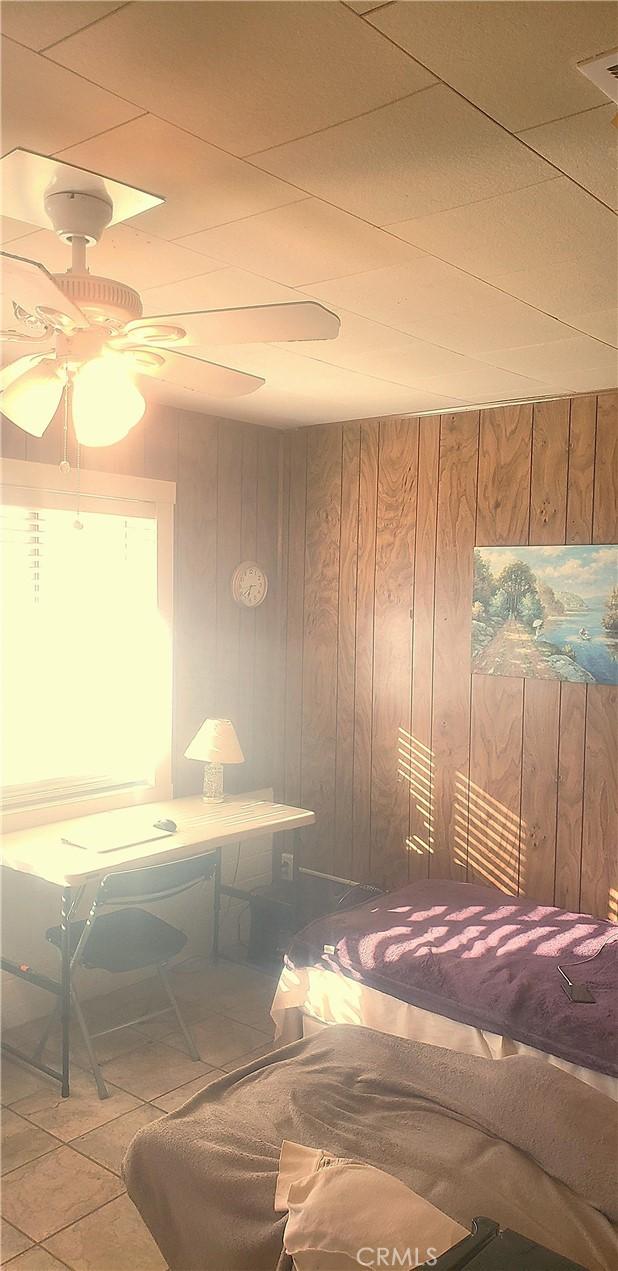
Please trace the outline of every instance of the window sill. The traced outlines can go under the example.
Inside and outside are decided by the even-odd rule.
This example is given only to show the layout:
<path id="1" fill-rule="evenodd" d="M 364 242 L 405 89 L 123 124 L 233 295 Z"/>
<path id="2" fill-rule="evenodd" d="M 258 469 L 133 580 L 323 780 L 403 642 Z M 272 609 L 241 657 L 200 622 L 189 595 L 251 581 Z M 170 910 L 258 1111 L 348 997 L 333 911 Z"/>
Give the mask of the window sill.
<path id="1" fill-rule="evenodd" d="M 102 794 L 86 796 L 64 802 L 55 802 L 30 808 L 21 808 L 3 812 L 1 819 L 2 832 L 6 834 L 10 832 L 87 816 L 106 811 L 171 799 L 172 795 L 171 784 L 146 785 Z"/>

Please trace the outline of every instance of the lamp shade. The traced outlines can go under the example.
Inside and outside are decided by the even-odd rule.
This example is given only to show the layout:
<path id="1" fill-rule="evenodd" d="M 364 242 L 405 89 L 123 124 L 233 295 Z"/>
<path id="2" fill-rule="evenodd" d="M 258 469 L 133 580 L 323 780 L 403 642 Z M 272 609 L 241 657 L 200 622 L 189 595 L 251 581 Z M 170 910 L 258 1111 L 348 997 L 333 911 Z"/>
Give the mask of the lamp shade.
<path id="1" fill-rule="evenodd" d="M 221 719 L 206 719 L 191 742 L 185 752 L 185 757 L 199 761 L 223 764 L 238 764 L 244 762 L 244 756 L 231 720 Z"/>

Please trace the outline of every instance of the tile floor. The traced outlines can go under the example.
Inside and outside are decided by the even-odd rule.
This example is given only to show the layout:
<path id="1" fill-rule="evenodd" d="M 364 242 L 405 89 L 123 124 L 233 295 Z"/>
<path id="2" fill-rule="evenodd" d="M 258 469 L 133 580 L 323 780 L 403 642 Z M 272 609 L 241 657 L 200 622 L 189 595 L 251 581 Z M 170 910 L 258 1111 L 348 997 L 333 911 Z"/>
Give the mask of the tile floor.
<path id="1" fill-rule="evenodd" d="M 139 1128 L 175 1109 L 212 1080 L 271 1048 L 273 1028 L 269 1013 L 274 987 L 274 979 L 250 967 L 221 962 L 215 967 L 192 963 L 177 966 L 173 976 L 175 990 L 194 1033 L 201 1063 L 189 1060 L 184 1040 L 171 1014 L 98 1040 L 97 1052 L 112 1098 L 99 1101 L 79 1035 L 74 1036 L 71 1099 L 61 1100 L 57 1083 L 11 1059 L 2 1059 L 2 1223 L 0 1235 L 0 1266 L 19 1271 L 164 1271 L 165 1263 L 125 1191 L 119 1170 L 126 1147 Z M 89 1002 L 86 1013 L 93 1032 L 162 1006 L 158 981 L 145 980 Z M 41 1032 L 39 1023 L 21 1026 L 5 1037 L 25 1050 Z M 46 1054 L 57 1063 L 57 1037 L 52 1034 Z"/>

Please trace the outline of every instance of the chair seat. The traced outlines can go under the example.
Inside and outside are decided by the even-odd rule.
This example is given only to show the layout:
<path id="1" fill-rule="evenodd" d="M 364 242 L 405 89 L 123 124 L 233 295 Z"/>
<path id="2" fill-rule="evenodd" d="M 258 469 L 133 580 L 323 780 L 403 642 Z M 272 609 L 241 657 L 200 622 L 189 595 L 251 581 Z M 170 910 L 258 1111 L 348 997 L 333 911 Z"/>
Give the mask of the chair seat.
<path id="1" fill-rule="evenodd" d="M 129 908 L 114 911 L 97 917 L 92 926 L 91 932 L 82 951 L 81 961 L 84 966 L 94 969 L 103 969 L 110 972 L 123 972 L 163 964 L 181 951 L 187 941 L 187 935 L 148 911 L 138 908 Z M 71 953 L 74 952 L 85 925 L 83 921 L 70 922 Z M 62 938 L 60 925 L 47 929 L 46 938 L 60 949 Z"/>

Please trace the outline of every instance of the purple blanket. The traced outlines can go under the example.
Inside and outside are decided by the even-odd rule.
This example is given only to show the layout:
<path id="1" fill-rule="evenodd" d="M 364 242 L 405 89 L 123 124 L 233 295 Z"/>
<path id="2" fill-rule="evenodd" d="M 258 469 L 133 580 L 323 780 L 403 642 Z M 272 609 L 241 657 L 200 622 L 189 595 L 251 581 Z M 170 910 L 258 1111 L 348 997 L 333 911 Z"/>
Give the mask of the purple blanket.
<path id="1" fill-rule="evenodd" d="M 417 882 L 351 910 L 341 911 L 313 922 L 295 937 L 286 959 L 292 967 L 320 966 L 361 982 L 391 996 L 452 1019 L 514 1039 L 577 1064 L 614 1076 L 618 1075 L 618 927 L 609 922 L 508 896 L 491 888 L 465 883 L 433 880 Z M 595 999 L 594 1003 L 571 1003 L 561 986 L 557 965 L 563 965 L 574 982 L 587 984 Z M 593 961 L 574 966 L 601 950 Z"/>

